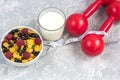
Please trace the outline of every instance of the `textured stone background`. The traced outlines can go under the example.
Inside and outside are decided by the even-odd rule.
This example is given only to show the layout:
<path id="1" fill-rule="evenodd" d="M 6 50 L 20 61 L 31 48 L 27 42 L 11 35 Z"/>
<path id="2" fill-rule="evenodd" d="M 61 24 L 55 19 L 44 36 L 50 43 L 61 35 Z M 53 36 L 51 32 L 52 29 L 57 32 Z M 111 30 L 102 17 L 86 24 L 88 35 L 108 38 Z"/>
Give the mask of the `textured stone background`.
<path id="1" fill-rule="evenodd" d="M 0 80 L 51 80 L 119 80 L 120 78 L 120 62 L 119 64 L 120 58 L 120 44 L 119 42 L 115 43 L 112 42 L 115 41 L 119 41 L 120 39 L 120 25 L 117 21 L 117 23 L 113 25 L 111 30 L 109 31 L 108 35 L 105 39 L 106 43 L 104 52 L 99 56 L 92 58 L 85 56 L 82 52 L 79 46 L 79 42 L 70 44 L 62 47 L 55 48 L 54 52 L 51 52 L 44 57 L 42 57 L 34 64 L 28 67 L 15 67 L 7 65 L 4 60 L 0 53 Z M 0 39 L 2 38 L 3 34 L 11 28 L 15 26 L 23 25 L 32 27 L 39 31 L 38 27 L 37 18 L 38 15 L 41 10 L 48 7 L 55 7 L 59 8 L 63 10 L 66 16 L 68 16 L 73 13 L 77 12 L 78 13 L 82 13 L 94 0 L 0 0 Z M 105 8 L 101 7 L 100 8 L 93 16 L 92 16 L 88 19 L 89 21 L 89 29 L 87 30 L 97 30 L 107 17 L 105 12 Z M 43 53 L 45 53 L 46 49 L 45 48 Z"/>

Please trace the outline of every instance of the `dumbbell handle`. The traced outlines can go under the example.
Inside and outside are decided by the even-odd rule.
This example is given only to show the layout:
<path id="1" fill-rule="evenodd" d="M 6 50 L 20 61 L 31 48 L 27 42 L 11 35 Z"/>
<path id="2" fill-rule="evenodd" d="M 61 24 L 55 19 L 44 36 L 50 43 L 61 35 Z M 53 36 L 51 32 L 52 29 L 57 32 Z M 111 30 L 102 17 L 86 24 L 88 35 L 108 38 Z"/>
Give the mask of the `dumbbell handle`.
<path id="1" fill-rule="evenodd" d="M 112 16 L 108 17 L 107 19 L 100 28 L 99 31 L 101 31 L 108 32 L 115 20 L 116 19 Z"/>
<path id="2" fill-rule="evenodd" d="M 86 18 L 90 17 L 102 4 L 102 0 L 97 0 L 91 4 L 85 11 L 83 14 L 85 17 L 86 15 Z"/>

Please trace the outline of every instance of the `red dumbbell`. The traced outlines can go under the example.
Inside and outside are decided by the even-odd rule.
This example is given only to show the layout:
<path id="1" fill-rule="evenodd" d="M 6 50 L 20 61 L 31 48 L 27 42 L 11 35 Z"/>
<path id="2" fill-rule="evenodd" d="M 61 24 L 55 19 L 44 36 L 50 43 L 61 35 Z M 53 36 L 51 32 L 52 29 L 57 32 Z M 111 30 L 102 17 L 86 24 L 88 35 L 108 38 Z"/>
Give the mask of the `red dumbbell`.
<path id="1" fill-rule="evenodd" d="M 115 0 L 102 0 L 102 4 L 103 6 L 107 6 L 108 5 L 114 1 L 117 1 Z"/>
<path id="2" fill-rule="evenodd" d="M 82 40 L 81 43 L 81 47 L 84 53 L 89 56 L 97 56 L 98 55 L 103 51 L 104 47 L 104 42 L 102 38 L 103 35 L 91 34 L 86 35 Z M 120 20 L 120 1 L 116 1 L 112 3 L 107 7 L 107 13 L 109 17 L 108 18 L 100 28 L 99 31 L 103 31 L 106 32 L 110 29 L 114 21 L 119 20 Z"/>
<path id="3" fill-rule="evenodd" d="M 74 36 L 80 36 L 81 35 L 87 30 L 88 26 L 88 22 L 87 18 L 91 16 L 101 5 L 102 4 L 103 5 L 107 5 L 114 1 L 115 0 L 97 0 L 89 6 L 83 14 L 76 13 L 69 16 L 67 20 L 66 21 L 66 28 L 69 33 Z"/>

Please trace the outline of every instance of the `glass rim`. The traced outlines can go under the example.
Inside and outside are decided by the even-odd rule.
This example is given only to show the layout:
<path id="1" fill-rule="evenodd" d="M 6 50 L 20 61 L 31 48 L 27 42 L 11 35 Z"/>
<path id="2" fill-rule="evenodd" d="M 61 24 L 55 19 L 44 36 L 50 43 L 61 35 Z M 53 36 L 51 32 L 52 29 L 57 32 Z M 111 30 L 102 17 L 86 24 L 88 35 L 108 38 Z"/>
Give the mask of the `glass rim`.
<path id="1" fill-rule="evenodd" d="M 49 8 L 45 8 L 39 12 L 41 13 L 38 14 L 38 18 L 37 21 L 39 25 L 39 27 L 40 27 L 48 31 L 55 31 L 61 29 L 63 27 L 64 27 L 66 21 L 66 17 L 64 13 L 61 9 L 54 7 L 47 7 Z M 41 15 L 45 10 L 50 10 L 48 9 L 53 9 L 59 11 L 58 13 L 63 17 L 64 18 L 64 22 L 61 27 L 58 28 L 54 30 L 50 30 L 43 27 L 40 23 L 39 18 Z M 60 14 L 60 12 L 61 12 L 61 13 Z M 62 14 L 63 15 L 61 15 L 61 14 Z"/>

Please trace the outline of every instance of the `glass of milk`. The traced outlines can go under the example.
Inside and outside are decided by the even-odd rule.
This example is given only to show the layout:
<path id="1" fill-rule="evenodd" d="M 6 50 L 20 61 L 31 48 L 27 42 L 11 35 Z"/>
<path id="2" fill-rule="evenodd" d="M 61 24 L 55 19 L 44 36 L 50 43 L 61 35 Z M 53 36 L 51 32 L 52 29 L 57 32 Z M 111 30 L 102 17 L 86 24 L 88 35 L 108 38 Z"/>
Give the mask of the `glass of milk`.
<path id="1" fill-rule="evenodd" d="M 39 26 L 42 37 L 47 40 L 54 41 L 60 39 L 63 34 L 64 29 L 65 25 L 65 21 L 66 19 L 65 15 L 60 9 L 56 8 L 47 8 L 43 10 L 41 10 L 43 11 L 39 14 L 38 19 Z"/>

